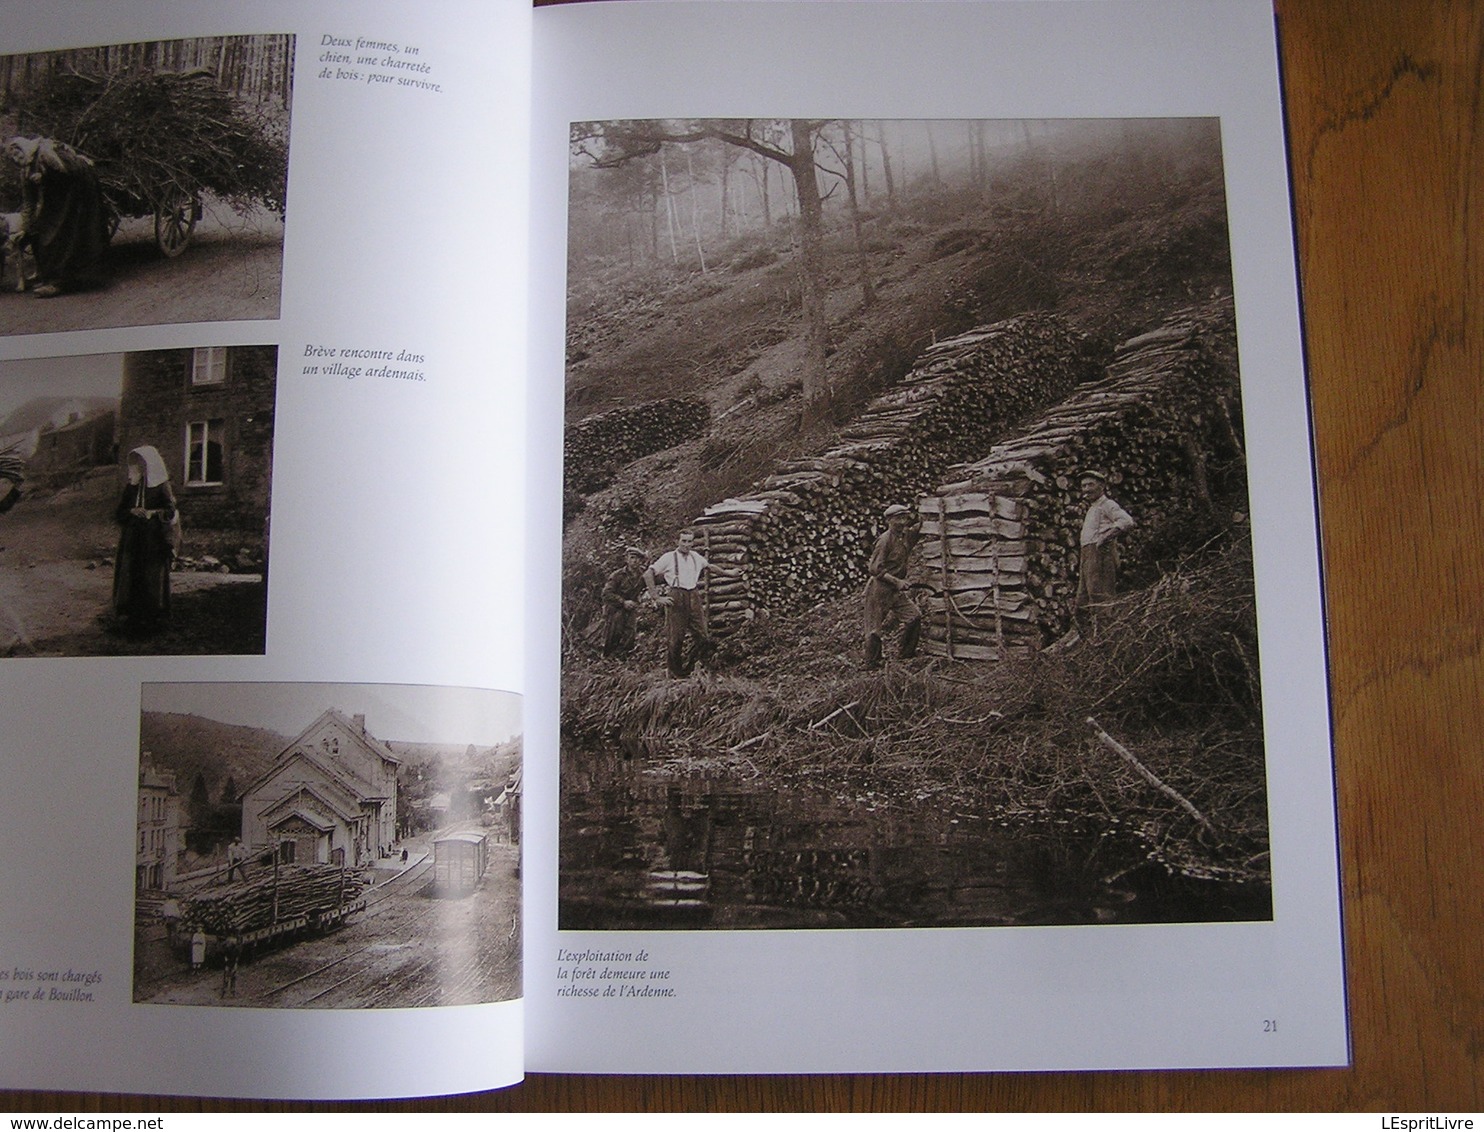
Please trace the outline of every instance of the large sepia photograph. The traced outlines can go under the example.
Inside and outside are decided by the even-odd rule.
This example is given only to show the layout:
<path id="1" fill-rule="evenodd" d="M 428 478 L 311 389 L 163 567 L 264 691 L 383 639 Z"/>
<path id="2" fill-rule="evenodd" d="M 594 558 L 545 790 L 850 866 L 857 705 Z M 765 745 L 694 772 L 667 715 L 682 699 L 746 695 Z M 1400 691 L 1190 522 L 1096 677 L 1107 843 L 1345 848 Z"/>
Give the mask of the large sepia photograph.
<path id="1" fill-rule="evenodd" d="M 275 318 L 279 315 L 295 39 L 286 35 L 257 35 L 121 44 L 0 57 L 0 334 L 51 332 L 101 327 Z"/>
<path id="2" fill-rule="evenodd" d="M 676 119 L 571 124 L 564 517 L 559 924 L 563 930 L 892 928 L 1260 921 L 1273 917 L 1251 532 L 1220 121 L 1213 119 L 950 121 Z"/>
<path id="3" fill-rule="evenodd" d="M 277 346 L 214 346 L 0 362 L 0 657 L 243 654 L 265 653 L 269 533 L 277 375 Z"/>
<path id="4" fill-rule="evenodd" d="M 353 1009 L 462 1005 L 509 1001 L 521 995 L 520 861 L 523 730 L 519 695 L 493 690 L 429 686 L 256 683 L 161 683 L 142 686 L 135 889 L 134 1001 L 160 1004 Z"/>

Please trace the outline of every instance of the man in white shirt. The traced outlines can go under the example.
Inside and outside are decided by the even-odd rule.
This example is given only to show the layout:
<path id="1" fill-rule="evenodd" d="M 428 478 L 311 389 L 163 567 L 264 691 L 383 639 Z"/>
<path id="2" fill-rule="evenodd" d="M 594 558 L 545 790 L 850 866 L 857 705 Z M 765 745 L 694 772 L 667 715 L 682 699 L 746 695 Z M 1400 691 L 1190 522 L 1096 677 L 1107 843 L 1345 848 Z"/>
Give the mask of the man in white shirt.
<path id="1" fill-rule="evenodd" d="M 1078 590 L 1074 608 L 1074 617 L 1084 636 L 1095 636 L 1097 610 L 1115 597 L 1118 560 L 1116 539 L 1136 525 L 1130 515 L 1107 495 L 1106 477 L 1101 471 L 1087 470 L 1080 475 L 1080 493 L 1088 505 L 1080 536 L 1080 562 Z"/>
<path id="2" fill-rule="evenodd" d="M 694 663 L 705 658 L 712 651 L 713 643 L 707 631 L 705 601 L 700 586 L 708 562 L 694 547 L 694 534 L 684 530 L 679 536 L 676 548 L 662 555 L 644 572 L 644 582 L 649 596 L 666 609 L 667 662 L 669 674 L 677 678 L 689 675 Z M 685 658 L 684 645 L 687 634 L 694 639 L 690 659 Z M 669 590 L 664 597 L 658 596 L 657 581 L 663 581 Z"/>
<path id="3" fill-rule="evenodd" d="M 227 857 L 229 865 L 226 879 L 229 883 L 233 878 L 234 870 L 237 874 L 239 879 L 246 881 L 245 867 L 246 850 L 239 836 L 234 838 L 227 847 Z"/>

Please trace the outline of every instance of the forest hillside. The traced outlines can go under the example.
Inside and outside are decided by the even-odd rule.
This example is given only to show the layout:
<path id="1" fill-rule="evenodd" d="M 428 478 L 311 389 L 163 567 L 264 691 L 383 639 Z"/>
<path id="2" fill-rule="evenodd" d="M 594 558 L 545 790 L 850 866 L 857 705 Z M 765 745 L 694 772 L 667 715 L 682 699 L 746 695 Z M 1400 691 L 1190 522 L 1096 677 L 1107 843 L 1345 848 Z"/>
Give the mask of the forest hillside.
<path id="1" fill-rule="evenodd" d="M 598 753 L 613 750 L 673 775 L 723 772 L 758 782 L 828 784 L 840 798 L 934 800 L 982 815 L 1069 815 L 1126 829 L 1151 857 L 1179 874 L 1266 883 L 1266 810 L 1254 604 L 1224 178 L 1217 122 L 708 122 L 580 123 L 573 127 L 568 285 L 563 718 L 564 780 L 581 781 Z M 599 591 L 630 545 L 653 559 L 724 500 L 784 497 L 873 421 L 926 396 L 924 359 L 934 346 L 1010 335 L 1054 337 L 1085 383 L 1098 382 L 1129 340 L 1199 347 L 1202 390 L 1178 389 L 1152 413 L 1221 429 L 1217 456 L 1161 481 L 1198 501 L 1166 525 L 1092 644 L 1067 641 L 1017 661 L 984 664 L 920 656 L 863 674 L 860 579 L 881 512 L 844 516 L 851 535 L 831 542 L 822 528 L 817 556 L 848 558 L 838 587 L 805 581 L 751 597 L 741 628 L 724 634 L 702 680 L 666 680 L 661 611 L 641 608 L 637 649 L 621 661 L 603 658 Z M 920 469 L 904 505 L 964 472 L 948 464 Z M 1052 410 L 1066 393 L 1050 394 L 1016 420 Z M 1217 388 L 1217 413 L 1188 407 Z M 989 454 L 949 445 L 961 462 Z M 813 193 L 799 146 L 813 154 Z"/>

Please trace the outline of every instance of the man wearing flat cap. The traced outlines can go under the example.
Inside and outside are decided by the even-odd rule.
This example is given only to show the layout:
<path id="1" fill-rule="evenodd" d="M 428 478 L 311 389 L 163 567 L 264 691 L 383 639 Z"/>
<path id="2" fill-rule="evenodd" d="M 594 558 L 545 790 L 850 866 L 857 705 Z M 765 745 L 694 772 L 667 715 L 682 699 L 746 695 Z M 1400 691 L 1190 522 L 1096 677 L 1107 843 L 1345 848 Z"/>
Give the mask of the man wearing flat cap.
<path id="1" fill-rule="evenodd" d="M 604 636 L 602 652 L 605 657 L 626 656 L 632 649 L 635 641 L 639 598 L 646 591 L 643 573 L 647 555 L 642 548 L 631 546 L 626 549 L 624 564 L 609 574 L 601 591 L 601 597 L 604 613 Z"/>
<path id="2" fill-rule="evenodd" d="M 868 580 L 865 591 L 865 667 L 869 670 L 879 669 L 882 663 L 883 647 L 882 632 L 895 622 L 902 627 L 900 654 L 904 660 L 915 656 L 921 628 L 921 612 L 908 594 L 907 568 L 910 555 L 918 540 L 920 532 L 908 507 L 894 503 L 883 512 L 888 528 L 876 541 L 868 566 Z"/>
<path id="3" fill-rule="evenodd" d="M 1117 538 L 1135 526 L 1133 518 L 1107 495 L 1107 478 L 1101 471 L 1086 469 L 1079 476 L 1080 492 L 1088 507 L 1081 530 L 1078 590 L 1074 610 L 1074 619 L 1085 637 L 1095 635 L 1097 611 L 1115 596 L 1118 563 Z"/>

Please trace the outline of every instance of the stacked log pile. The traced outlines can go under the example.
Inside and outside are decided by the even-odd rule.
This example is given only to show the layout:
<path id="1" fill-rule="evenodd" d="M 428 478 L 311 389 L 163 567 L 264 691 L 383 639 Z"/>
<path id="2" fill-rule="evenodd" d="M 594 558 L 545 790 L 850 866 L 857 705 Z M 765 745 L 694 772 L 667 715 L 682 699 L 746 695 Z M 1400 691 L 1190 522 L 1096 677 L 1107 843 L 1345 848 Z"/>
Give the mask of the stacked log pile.
<path id="1" fill-rule="evenodd" d="M 1019 436 L 994 446 L 983 460 L 950 470 L 952 480 L 918 501 L 923 537 L 912 577 L 924 615 L 924 652 L 966 659 L 1000 659 L 1032 653 L 1067 631 L 1076 594 L 1080 531 L 1087 508 L 1079 493 L 1078 472 L 1093 467 L 1109 476 L 1111 496 L 1133 515 L 1138 526 L 1119 541 L 1124 577 L 1171 547 L 1184 517 L 1212 508 L 1206 473 L 1207 459 L 1223 453 L 1231 437 L 1229 407 L 1237 397 L 1235 374 L 1217 362 L 1193 321 L 1178 317 L 1158 330 L 1127 342 L 1117 352 L 1106 377 L 1044 414 Z"/>
<path id="2" fill-rule="evenodd" d="M 231 887 L 199 892 L 181 900 L 181 924 L 188 931 L 202 930 L 213 935 L 223 935 L 266 928 L 276 923 L 317 912 L 331 911 L 358 899 L 363 886 L 358 874 L 332 866 L 279 865 L 277 877 L 267 874 Z"/>
<path id="3" fill-rule="evenodd" d="M 567 428 L 565 438 L 566 488 L 581 494 L 588 494 L 608 485 L 619 469 L 642 457 L 680 444 L 701 434 L 709 424 L 710 414 L 707 405 L 697 398 L 663 398 L 635 406 L 616 409 L 584 419 Z"/>
<path id="4" fill-rule="evenodd" d="M 1024 315 L 940 342 L 925 352 L 914 371 L 876 400 L 841 433 L 838 444 L 818 456 L 786 462 L 744 496 L 713 505 L 691 525 L 701 549 L 712 565 L 707 582 L 708 615 L 713 632 L 722 637 L 742 625 L 758 608 L 783 611 L 862 587 L 873 542 L 882 529 L 881 513 L 889 503 L 908 501 L 937 481 L 942 468 L 974 456 L 1033 411 L 1063 398 L 1092 372 L 1084 338 L 1053 315 Z"/>

